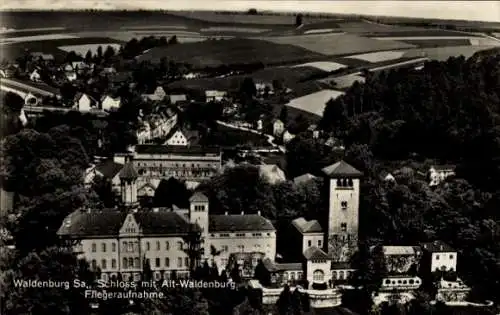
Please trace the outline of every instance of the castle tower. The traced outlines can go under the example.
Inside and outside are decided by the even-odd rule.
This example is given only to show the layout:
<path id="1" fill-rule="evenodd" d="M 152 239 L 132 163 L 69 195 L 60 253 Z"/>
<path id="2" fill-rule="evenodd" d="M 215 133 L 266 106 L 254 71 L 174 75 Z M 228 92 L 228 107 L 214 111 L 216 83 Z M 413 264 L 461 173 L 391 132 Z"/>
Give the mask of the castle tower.
<path id="1" fill-rule="evenodd" d="M 210 255 L 210 249 L 208 240 L 209 218 L 209 201 L 207 196 L 200 192 L 195 192 L 189 200 L 190 205 L 189 212 L 189 221 L 192 223 L 196 223 L 200 227 L 202 231 L 201 240 L 201 247 L 205 251 L 201 258 L 208 258 Z"/>
<path id="2" fill-rule="evenodd" d="M 323 174 L 325 178 L 326 197 L 328 198 L 328 217 L 327 215 L 328 228 L 325 237 L 325 248 L 334 261 L 348 261 L 353 253 L 357 250 L 359 221 L 359 201 L 360 179 L 363 174 L 343 160 L 322 169 Z"/>
<path id="3" fill-rule="evenodd" d="M 137 198 L 137 182 L 138 174 L 134 167 L 130 156 L 125 156 L 125 164 L 119 174 L 120 181 L 121 191 L 122 204 L 126 207 L 135 207 L 138 205 Z"/>

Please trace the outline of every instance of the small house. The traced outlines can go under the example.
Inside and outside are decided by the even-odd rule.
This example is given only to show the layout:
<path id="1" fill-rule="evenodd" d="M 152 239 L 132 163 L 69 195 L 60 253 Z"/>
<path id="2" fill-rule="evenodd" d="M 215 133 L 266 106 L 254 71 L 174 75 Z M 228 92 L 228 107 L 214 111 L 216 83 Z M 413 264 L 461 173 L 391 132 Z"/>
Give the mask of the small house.
<path id="1" fill-rule="evenodd" d="M 101 102 L 101 109 L 105 111 L 115 110 L 120 108 L 121 106 L 121 99 L 119 98 L 113 98 L 113 97 L 109 95 L 106 95 L 102 97 Z"/>
<path id="2" fill-rule="evenodd" d="M 42 61 L 47 63 L 50 62 L 54 62 L 55 59 L 53 55 L 51 54 L 45 54 L 41 52 L 33 52 L 30 54 L 34 60 L 38 61 Z"/>
<path id="3" fill-rule="evenodd" d="M 453 165 L 434 165 L 436 166 L 431 166 L 428 172 L 429 174 L 430 182 L 429 186 L 437 186 L 447 178 L 455 175 L 455 168 L 457 168 Z"/>
<path id="4" fill-rule="evenodd" d="M 92 108 L 96 107 L 96 102 L 93 98 L 88 95 L 84 93 L 78 92 L 75 96 L 73 100 L 73 108 L 76 109 L 81 112 L 87 112 L 91 110 Z"/>
<path id="5" fill-rule="evenodd" d="M 219 102 L 223 100 L 227 95 L 227 92 L 225 91 L 212 90 L 208 90 L 206 91 L 205 92 L 206 102 Z"/>

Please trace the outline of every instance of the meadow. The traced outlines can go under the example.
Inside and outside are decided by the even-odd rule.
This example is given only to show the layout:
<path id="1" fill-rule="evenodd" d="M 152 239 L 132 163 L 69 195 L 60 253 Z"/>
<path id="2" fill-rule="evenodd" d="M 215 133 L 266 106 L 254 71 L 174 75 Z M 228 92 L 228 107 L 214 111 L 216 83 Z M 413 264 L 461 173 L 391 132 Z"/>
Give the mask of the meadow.
<path id="1" fill-rule="evenodd" d="M 283 44 L 277 44 L 262 40 L 237 38 L 228 40 L 211 40 L 198 43 L 189 43 L 167 47 L 161 47 L 152 49 L 137 58 L 140 61 L 159 62 L 162 56 L 176 61 L 191 64 L 196 68 L 215 67 L 226 65 L 231 65 L 261 63 L 265 65 L 269 65 L 282 64 L 286 63 L 317 60 L 324 57 L 324 55 L 291 45 Z"/>
<path id="2" fill-rule="evenodd" d="M 305 35 L 282 37 L 266 37 L 261 39 L 278 44 L 286 44 L 298 46 L 316 53 L 333 56 L 336 55 L 344 55 L 368 52 L 386 50 L 412 48 L 416 46 L 401 42 L 386 40 L 384 41 L 347 34 L 315 34 L 313 35 Z"/>
<path id="3" fill-rule="evenodd" d="M 398 59 L 403 57 L 405 53 L 405 51 L 378 51 L 380 52 L 375 52 L 356 55 L 349 56 L 348 58 L 357 59 L 365 61 L 372 63 L 382 62 L 385 61 Z"/>
<path id="4" fill-rule="evenodd" d="M 406 52 L 404 56 L 408 58 L 413 58 L 425 56 L 433 60 L 444 61 L 451 57 L 457 57 L 462 55 L 466 58 L 469 58 L 477 52 L 490 49 L 495 48 L 495 46 L 457 46 L 453 47 L 426 48 L 411 49 Z"/>
<path id="5" fill-rule="evenodd" d="M 1 46 L 2 53 L 2 57 L 8 60 L 14 60 L 25 52 L 26 49 L 33 52 L 41 52 L 49 54 L 53 54 L 56 60 L 62 61 L 68 53 L 58 47 L 70 46 L 91 45 L 91 44 L 98 45 L 121 44 L 122 42 L 114 39 L 102 37 L 88 37 L 86 38 L 68 38 L 52 40 L 47 40 L 13 43 L 5 44 Z"/>

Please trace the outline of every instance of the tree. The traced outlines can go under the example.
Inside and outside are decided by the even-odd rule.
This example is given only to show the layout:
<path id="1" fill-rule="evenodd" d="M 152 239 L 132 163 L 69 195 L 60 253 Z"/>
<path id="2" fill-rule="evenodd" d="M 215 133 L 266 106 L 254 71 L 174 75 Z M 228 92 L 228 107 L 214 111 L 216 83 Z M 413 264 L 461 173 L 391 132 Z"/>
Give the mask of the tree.
<path id="1" fill-rule="evenodd" d="M 194 273 L 197 267 L 199 266 L 200 260 L 203 254 L 203 249 L 201 246 L 201 232 L 197 224 L 190 224 L 190 228 L 188 234 L 184 238 L 186 245 L 184 250 L 189 258 L 189 262 L 190 266 L 189 267 L 190 271 Z"/>
<path id="2" fill-rule="evenodd" d="M 300 12 L 299 15 L 298 13 L 295 19 L 295 25 L 296 27 L 300 27 L 303 23 L 303 16 Z"/>
<path id="3" fill-rule="evenodd" d="M 142 265 L 143 266 L 142 275 L 143 281 L 151 281 L 153 278 L 152 270 L 151 268 L 149 259 L 146 259 L 145 255 L 143 258 Z"/>
<path id="4" fill-rule="evenodd" d="M 270 284 L 270 275 L 265 266 L 262 260 L 259 260 L 259 261 L 255 268 L 254 274 L 254 278 L 258 280 L 263 286 L 269 286 Z"/>
<path id="5" fill-rule="evenodd" d="M 288 107 L 284 105 L 280 112 L 279 117 L 280 120 L 286 125 L 287 125 L 288 119 Z"/>
<path id="6" fill-rule="evenodd" d="M 96 53 L 96 58 L 99 60 L 101 60 L 103 56 L 103 50 L 102 46 L 98 46 Z"/>
<path id="7" fill-rule="evenodd" d="M 173 177 L 171 177 L 167 180 L 161 180 L 155 192 L 153 199 L 153 204 L 157 207 L 170 207 L 173 205 L 180 207 L 188 207 L 189 205 L 188 200 L 190 196 L 190 193 L 185 184 Z"/>
<path id="8" fill-rule="evenodd" d="M 111 46 L 107 46 L 106 50 L 105 51 L 103 56 L 105 60 L 109 61 L 111 58 L 115 56 L 115 49 Z"/>
<path id="9" fill-rule="evenodd" d="M 285 285 L 285 286 L 278 299 L 277 302 L 278 311 L 280 315 L 293 315 L 292 294 L 288 285 Z"/>
<path id="10" fill-rule="evenodd" d="M 252 78 L 250 77 L 245 77 L 242 82 L 240 88 L 240 92 L 243 98 L 246 99 L 250 99 L 254 97 L 256 95 L 257 91 L 255 84 Z"/>
<path id="11" fill-rule="evenodd" d="M 248 10 L 247 13 L 249 15 L 257 15 L 258 13 L 257 9 L 253 8 L 252 8 Z"/>
<path id="12" fill-rule="evenodd" d="M 86 54 L 84 58 L 84 61 L 88 64 L 90 64 L 92 60 L 93 55 L 91 50 L 89 49 Z"/>

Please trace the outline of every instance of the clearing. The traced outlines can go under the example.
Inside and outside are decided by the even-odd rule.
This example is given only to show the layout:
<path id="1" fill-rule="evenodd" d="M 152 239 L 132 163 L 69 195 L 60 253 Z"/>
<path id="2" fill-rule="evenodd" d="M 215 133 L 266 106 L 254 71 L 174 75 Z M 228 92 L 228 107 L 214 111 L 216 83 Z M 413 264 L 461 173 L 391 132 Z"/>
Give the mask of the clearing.
<path id="1" fill-rule="evenodd" d="M 377 52 L 355 55 L 353 55 L 346 58 L 349 58 L 358 59 L 372 63 L 383 62 L 383 61 L 392 60 L 398 59 L 403 57 L 405 53 L 405 51 L 379 51 L 381 52 Z"/>
<path id="2" fill-rule="evenodd" d="M 339 63 L 326 61 L 320 61 L 316 62 L 313 62 L 296 65 L 291 68 L 306 67 L 312 67 L 326 72 L 330 72 L 345 68 L 348 66 Z"/>
<path id="3" fill-rule="evenodd" d="M 479 51 L 491 49 L 497 46 L 456 46 L 454 47 L 425 48 L 417 49 L 410 49 L 405 53 L 404 57 L 411 58 L 416 58 L 420 57 L 425 56 L 433 60 L 442 61 L 446 61 L 448 58 L 453 57 L 463 56 L 466 58 L 470 58 L 475 53 Z"/>
<path id="4" fill-rule="evenodd" d="M 314 93 L 293 99 L 289 102 L 286 106 L 302 110 L 316 115 L 322 117 L 327 103 L 330 99 L 335 99 L 345 93 L 335 90 L 326 89 Z"/>

